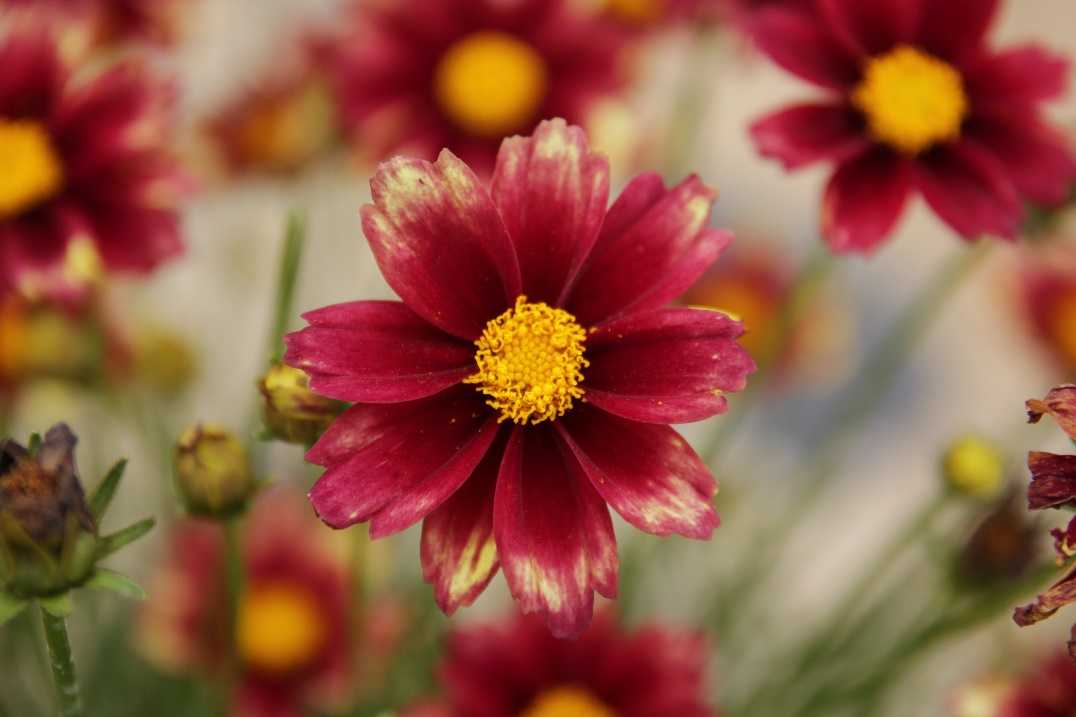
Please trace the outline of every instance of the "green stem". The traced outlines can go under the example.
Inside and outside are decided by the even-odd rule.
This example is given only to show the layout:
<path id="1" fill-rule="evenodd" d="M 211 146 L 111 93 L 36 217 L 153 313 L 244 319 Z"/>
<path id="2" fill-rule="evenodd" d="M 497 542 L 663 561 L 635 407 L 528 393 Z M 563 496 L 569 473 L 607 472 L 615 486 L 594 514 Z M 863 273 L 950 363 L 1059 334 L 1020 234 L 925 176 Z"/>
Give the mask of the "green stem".
<path id="1" fill-rule="evenodd" d="M 283 350 L 281 340 L 286 331 L 291 318 L 293 301 L 306 233 L 306 222 L 302 213 L 294 212 L 288 217 L 284 243 L 282 248 L 273 316 L 267 343 L 270 367 L 279 362 L 283 355 Z"/>
<path id="2" fill-rule="evenodd" d="M 222 521 L 225 534 L 226 552 L 226 565 L 228 585 L 229 621 L 231 633 L 234 639 L 237 612 L 244 588 L 244 574 L 239 533 L 240 518 L 230 518 Z"/>
<path id="3" fill-rule="evenodd" d="M 41 606 L 41 612 L 49 655 L 49 660 L 55 684 L 60 717 L 79 717 L 83 714 L 74 663 L 67 630 L 65 617 L 54 615 Z"/>

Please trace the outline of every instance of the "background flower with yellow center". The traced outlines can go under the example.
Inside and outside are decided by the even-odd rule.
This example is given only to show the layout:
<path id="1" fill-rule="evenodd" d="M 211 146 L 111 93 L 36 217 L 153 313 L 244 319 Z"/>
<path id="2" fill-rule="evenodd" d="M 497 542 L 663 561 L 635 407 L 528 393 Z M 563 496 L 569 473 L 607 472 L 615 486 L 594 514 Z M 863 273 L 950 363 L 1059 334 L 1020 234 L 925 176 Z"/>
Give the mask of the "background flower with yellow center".
<path id="1" fill-rule="evenodd" d="M 352 131 L 356 150 L 372 164 L 399 152 L 432 160 L 442 148 L 448 148 L 481 175 L 489 175 L 502 137 L 531 132 L 539 120 L 560 117 L 574 123 L 584 123 L 591 108 L 625 85 L 623 54 L 628 39 L 612 20 L 587 12 L 570 0 L 520 0 L 508 3 L 491 0 L 402 0 L 390 3 L 357 3 L 351 26 L 338 38 L 329 64 L 342 114 Z"/>
<path id="2" fill-rule="evenodd" d="M 116 63 L 71 81 L 75 69 L 61 54 L 64 25 L 44 12 L 44 3 L 33 10 L 9 14 L 0 28 L 0 66 L 21 68 L 0 77 L 0 292 L 14 289 L 30 295 L 54 295 L 70 291 L 72 285 L 89 280 L 76 264 L 102 266 L 109 271 L 145 273 L 181 249 L 176 211 L 182 180 L 166 148 L 171 122 L 171 88 L 134 61 Z"/>
<path id="3" fill-rule="evenodd" d="M 540 612 L 556 636 L 577 636 L 591 620 L 594 592 L 615 597 L 619 564 L 608 505 L 634 526 L 653 534 L 708 538 L 719 523 L 711 501 L 717 485 L 704 463 L 669 424 L 696 421 L 728 410 L 724 394 L 743 388 L 755 364 L 736 341 L 742 325 L 717 311 L 668 307 L 713 262 L 732 237 L 707 225 L 716 192 L 693 176 L 669 190 L 655 172 L 640 175 L 607 210 L 609 173 L 606 157 L 589 150 L 581 129 L 557 121 L 541 123 L 533 136 L 505 139 L 489 191 L 468 167 L 446 150 L 434 164 L 410 157 L 385 163 L 372 181 L 373 204 L 363 207 L 363 228 L 382 273 L 403 302 L 356 301 L 307 312 L 309 327 L 285 337 L 285 362 L 308 373 L 313 391 L 355 404 L 336 419 L 305 457 L 326 469 L 309 495 L 322 520 L 338 528 L 369 520 L 372 538 L 391 534 L 423 519 L 422 564 L 440 607 L 448 613 L 475 600 L 500 567 L 525 612 Z"/>
<path id="4" fill-rule="evenodd" d="M 1026 219 L 1025 202 L 1052 207 L 1066 201 L 1069 183 L 1076 178 L 1076 162 L 1065 136 L 1044 120 L 1041 103 L 1060 94 L 1064 87 L 1067 62 L 1031 45 L 997 52 L 986 45 L 984 36 L 997 8 L 998 0 L 880 0 L 871 4 L 857 0 L 819 0 L 815 2 L 782 3 L 753 12 L 749 29 L 761 48 L 782 67 L 830 92 L 828 100 L 793 107 L 757 121 L 751 129 L 760 153 L 780 159 L 789 170 L 823 160 L 837 165 L 822 202 L 823 234 L 834 251 L 870 253 L 881 245 L 896 223 L 910 194 L 919 193 L 942 220 L 967 240 L 985 233 L 1014 240 Z"/>

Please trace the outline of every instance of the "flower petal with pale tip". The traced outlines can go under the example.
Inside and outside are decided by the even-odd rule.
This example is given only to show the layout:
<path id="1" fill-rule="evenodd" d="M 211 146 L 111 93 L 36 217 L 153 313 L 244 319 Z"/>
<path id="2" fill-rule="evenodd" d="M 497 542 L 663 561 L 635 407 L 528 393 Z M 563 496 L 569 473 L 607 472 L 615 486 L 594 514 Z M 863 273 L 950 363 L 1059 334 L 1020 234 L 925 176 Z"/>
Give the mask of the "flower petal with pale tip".
<path id="1" fill-rule="evenodd" d="M 588 255 L 601 229 L 609 195 L 609 164 L 605 155 L 588 150 L 586 138 L 581 129 L 557 120 L 541 122 L 530 137 L 510 137 L 502 143 L 491 185 L 491 194 L 515 246 L 523 274 L 522 292 L 532 302 L 540 301 L 559 308 L 563 302 L 563 292 Z"/>
<path id="2" fill-rule="evenodd" d="M 480 395 L 468 386 L 462 385 L 419 400 L 390 404 L 357 404 L 340 415 L 306 455 L 306 460 L 327 468 L 310 493 L 310 501 L 322 520 L 337 529 L 370 519 L 372 537 L 380 537 L 403 529 L 430 513 L 464 483 L 481 460 L 497 432 L 496 414 L 483 404 Z"/>
<path id="3" fill-rule="evenodd" d="M 1076 440 L 1076 384 L 1062 384 L 1050 390 L 1044 399 L 1031 399 L 1026 402 L 1029 418 L 1029 423 L 1037 423 L 1045 413 L 1049 413 L 1072 439 Z"/>
<path id="4" fill-rule="evenodd" d="M 472 171 L 446 149 L 434 164 L 415 158 L 399 157 L 382 164 L 371 181 L 374 204 L 362 207 L 362 226 L 383 276 L 404 302 L 426 320 L 450 334 L 472 341 L 480 336 L 488 321 L 503 311 L 520 292 L 519 267 L 509 238 L 491 198 Z"/>
<path id="5" fill-rule="evenodd" d="M 345 401 L 379 403 L 405 401 L 425 397 L 459 383 L 475 371 L 474 345 L 442 332 L 401 302 L 381 301 L 361 301 L 334 305 L 303 314 L 310 326 L 284 337 L 287 350 L 283 361 L 311 375 L 310 387 L 320 394 Z"/>
<path id="6" fill-rule="evenodd" d="M 708 539 L 720 523 L 711 501 L 718 487 L 710 471 L 682 437 L 670 426 L 639 423 L 606 413 L 602 410 L 584 405 L 574 409 L 555 424 L 564 443 L 569 447 L 597 491 L 625 520 L 641 530 L 664 537 L 674 533 L 697 539 Z"/>
<path id="7" fill-rule="evenodd" d="M 494 442 L 472 474 L 461 487 L 423 520 L 420 552 L 425 582 L 434 584 L 436 602 L 446 615 L 452 615 L 458 607 L 470 605 L 486 587 L 500 566 L 494 534 L 494 499 L 498 472 L 509 430 L 501 430 L 499 439 Z"/>
<path id="8" fill-rule="evenodd" d="M 618 560 L 616 542 L 608 509 L 575 460 L 545 425 L 515 428 L 507 447 L 498 477 L 495 500 L 494 529 L 503 572 L 513 596 L 521 602 L 523 612 L 541 612 L 553 636 L 575 639 L 586 627 L 592 618 L 594 590 L 607 597 L 616 597 Z"/>
<path id="9" fill-rule="evenodd" d="M 718 192 L 693 175 L 672 189 L 666 189 L 659 174 L 645 172 L 630 183 L 610 208 L 593 252 L 564 306 L 584 327 L 596 327 L 626 314 L 664 306 L 687 290 L 716 259 L 732 238 L 728 232 L 708 229 L 711 207 Z"/>
<path id="10" fill-rule="evenodd" d="M 684 423 L 700 420 L 728 410 L 723 393 L 740 390 L 745 386 L 747 374 L 755 370 L 755 363 L 735 340 L 742 332 L 742 324 L 717 311 L 685 308 L 666 308 L 627 316 L 589 334 L 587 338 L 587 357 L 590 362 L 584 383 L 586 402 L 623 418 L 652 423 Z"/>

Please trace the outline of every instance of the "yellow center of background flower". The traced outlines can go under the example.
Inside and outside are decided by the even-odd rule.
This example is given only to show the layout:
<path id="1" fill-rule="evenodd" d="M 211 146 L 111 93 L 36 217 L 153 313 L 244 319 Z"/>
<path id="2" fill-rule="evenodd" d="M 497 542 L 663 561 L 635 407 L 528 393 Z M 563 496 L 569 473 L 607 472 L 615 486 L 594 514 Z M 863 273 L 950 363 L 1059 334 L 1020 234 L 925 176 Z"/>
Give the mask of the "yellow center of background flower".
<path id="1" fill-rule="evenodd" d="M 1070 288 L 1059 292 L 1054 296 L 1047 311 L 1046 322 L 1046 329 L 1055 346 L 1070 366 L 1076 367 L 1076 288 Z"/>
<path id="2" fill-rule="evenodd" d="M 543 59 L 532 47 L 512 35 L 495 31 L 481 31 L 469 35 L 458 41 L 445 52 L 435 69 L 433 81 L 435 95 L 442 109 L 451 121 L 467 133 L 495 138 L 530 129 L 545 98 L 548 83 L 547 68 Z"/>
<path id="3" fill-rule="evenodd" d="M 866 65 L 862 81 L 851 92 L 851 103 L 865 115 L 869 133 L 874 139 L 907 154 L 917 154 L 937 143 L 954 141 L 959 137 L 962 122 L 968 111 L 968 102 L 959 72 L 946 62 L 910 46 L 903 45 L 871 59 Z"/>
<path id="4" fill-rule="evenodd" d="M 616 712 L 585 689 L 575 686 L 559 686 L 540 693 L 526 709 L 520 713 L 520 717 L 618 717 Z"/>
<path id="5" fill-rule="evenodd" d="M 50 141 L 47 131 L 40 123 L 30 120 L 12 120 L 0 118 L 0 218 L 14 216 L 55 194 L 63 181 L 62 165 Z"/>
<path id="6" fill-rule="evenodd" d="M 261 672 L 277 676 L 286 676 L 310 665 L 320 654 L 328 639 L 328 627 L 319 605 L 307 589 L 284 583 L 269 583 L 261 585 L 254 584 L 241 598 L 236 617 L 236 644 L 239 656 L 248 665 Z"/>
<path id="7" fill-rule="evenodd" d="M 478 390 L 491 397 L 487 404 L 501 411 L 500 421 L 510 419 L 519 424 L 530 422 L 534 424 L 561 416 L 571 407 L 573 398 L 581 398 L 585 392 L 577 385 L 583 380 L 581 369 L 590 364 L 583 356 L 586 331 L 576 323 L 574 316 L 560 309 L 554 309 L 543 303 L 526 303 L 526 296 L 519 296 L 513 308 L 489 322 L 482 336 L 475 342 L 479 349 L 475 355 L 479 372 L 465 379 L 465 383 L 479 384 Z"/>

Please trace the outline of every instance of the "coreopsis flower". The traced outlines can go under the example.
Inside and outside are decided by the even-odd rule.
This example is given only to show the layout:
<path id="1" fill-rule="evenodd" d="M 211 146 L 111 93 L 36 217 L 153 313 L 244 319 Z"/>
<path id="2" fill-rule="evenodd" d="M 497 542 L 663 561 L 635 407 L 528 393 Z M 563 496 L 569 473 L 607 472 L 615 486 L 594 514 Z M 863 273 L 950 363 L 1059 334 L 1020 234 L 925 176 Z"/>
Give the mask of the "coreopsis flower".
<path id="1" fill-rule="evenodd" d="M 673 715 L 680 717 L 710 717 L 716 713 L 705 703 L 705 676 L 709 655 L 706 643 L 701 634 L 652 625 L 634 631 L 625 630 L 608 614 L 600 616 L 576 641 L 555 640 L 536 618 L 520 615 L 501 625 L 480 625 L 451 632 L 447 650 L 440 666 L 439 679 L 446 693 L 446 703 L 438 713 L 432 705 L 404 714 L 439 714 L 445 717 L 569 717 L 643 717 Z"/>
<path id="2" fill-rule="evenodd" d="M 594 104 L 622 86 L 625 79 L 620 67 L 625 37 L 613 24 L 580 10 L 569 0 L 378 0 L 357 4 L 354 26 L 339 41 L 335 60 L 331 63 L 340 110 L 360 152 L 372 160 L 383 160 L 394 154 L 408 154 L 432 160 L 442 148 L 448 148 L 479 174 L 488 175 L 503 136 L 530 133 L 540 120 L 559 117 L 581 124 Z"/>
<path id="3" fill-rule="evenodd" d="M 697 421 L 728 410 L 723 393 L 741 389 L 755 364 L 736 342 L 742 325 L 717 311 L 663 307 L 689 287 L 732 239 L 727 232 L 706 228 L 716 192 L 693 176 L 670 190 L 654 172 L 635 178 L 608 210 L 608 163 L 602 155 L 589 151 L 581 129 L 544 121 L 532 136 L 505 139 L 489 191 L 468 167 L 446 150 L 434 164 L 415 158 L 397 158 L 382 165 L 372 181 L 374 205 L 363 206 L 363 228 L 382 273 L 404 302 L 362 301 L 331 306 L 304 314 L 311 326 L 285 337 L 285 362 L 310 374 L 313 391 L 357 404 L 339 416 L 305 458 L 327 469 L 309 495 L 321 518 L 337 529 L 368 520 L 373 538 L 395 533 L 423 519 L 422 564 L 440 607 L 448 614 L 476 599 L 500 567 L 525 612 L 540 611 L 556 635 L 578 635 L 591 620 L 594 591 L 611 598 L 617 590 L 617 552 L 607 502 L 632 525 L 653 534 L 708 538 L 719 523 L 711 499 L 717 488 L 713 475 L 668 423 Z"/>
<path id="4" fill-rule="evenodd" d="M 1031 329 L 1040 344 L 1052 354 L 1058 364 L 1071 372 L 1076 371 L 1076 293 L 1076 245 L 1064 244 L 1044 248 L 1042 252 L 1028 258 L 1019 268 L 1023 310 Z"/>
<path id="5" fill-rule="evenodd" d="M 7 69 L 0 75 L 0 154 L 5 168 L 0 174 L 0 294 L 14 289 L 29 294 L 60 294 L 74 285 L 92 283 L 102 270 L 145 273 L 181 250 L 176 205 L 182 180 L 166 150 L 172 100 L 172 90 L 134 61 L 118 63 L 100 73 L 74 77 L 75 67 L 61 55 L 63 28 L 37 13 L 11 12 L 0 27 L 0 65 Z"/>
<path id="6" fill-rule="evenodd" d="M 822 205 L 823 234 L 834 251 L 871 253 L 887 238 L 911 193 L 919 193 L 936 214 L 966 240 L 985 233 L 1015 239 L 1025 219 L 1025 202 L 1050 206 L 1063 202 L 1076 175 L 1076 164 L 1066 137 L 1043 119 L 1042 104 L 1064 89 L 1067 62 L 1031 44 L 997 52 L 983 38 L 998 5 L 997 0 L 880 0 L 815 0 L 809 3 L 775 5 L 753 13 L 751 32 L 762 49 L 783 68 L 822 87 L 830 94 L 824 101 L 787 108 L 756 123 L 751 131 L 760 153 L 779 158 L 790 170 L 822 160 L 837 165 L 828 183 Z"/>
<path id="7" fill-rule="evenodd" d="M 1067 506 L 1076 507 L 1076 455 L 1059 455 L 1037 451 L 1029 453 L 1028 466 L 1032 474 L 1032 482 L 1028 488 L 1028 510 L 1035 510 Z M 1034 603 L 1015 610 L 1014 619 L 1021 626 L 1030 625 L 1052 616 L 1060 607 L 1076 600 L 1076 563 L 1073 563 L 1062 577 Z M 1032 399 L 1027 402 L 1030 423 L 1037 423 L 1044 414 L 1050 414 L 1070 437 L 1076 441 L 1076 385 L 1066 384 L 1053 388 L 1043 400 Z M 1055 529 L 1050 532 L 1054 536 L 1058 567 L 1064 568 L 1072 555 L 1076 553 L 1076 518 L 1073 518 L 1065 529 Z M 1076 663 L 1076 625 L 1073 626 L 1073 638 L 1068 644 L 1070 654 Z"/>
<path id="8" fill-rule="evenodd" d="M 309 707 L 339 704 L 349 690 L 352 650 L 357 640 L 351 609 L 350 558 L 345 546 L 322 528 L 300 497 L 285 489 L 270 489 L 254 501 L 242 527 L 243 590 L 237 606 L 233 633 L 229 631 L 224 535 L 220 524 L 191 518 L 174 525 L 165 559 L 149 583 L 150 601 L 144 605 L 136 624 L 135 645 L 159 669 L 183 675 L 200 671 L 219 676 L 227 667 L 228 642 L 233 642 L 239 663 L 231 714 L 241 717 L 274 717 L 306 714 Z"/>

